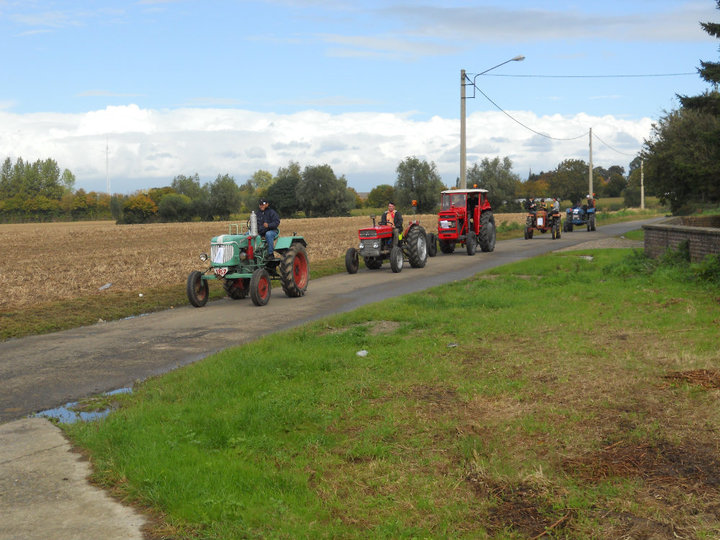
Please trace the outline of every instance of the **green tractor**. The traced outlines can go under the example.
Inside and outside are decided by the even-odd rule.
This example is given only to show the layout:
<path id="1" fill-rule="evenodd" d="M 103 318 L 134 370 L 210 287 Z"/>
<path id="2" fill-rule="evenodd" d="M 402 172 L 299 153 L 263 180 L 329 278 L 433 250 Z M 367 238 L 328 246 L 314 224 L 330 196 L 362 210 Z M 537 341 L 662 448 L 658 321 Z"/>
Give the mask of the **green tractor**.
<path id="1" fill-rule="evenodd" d="M 264 306 L 269 302 L 271 294 L 271 279 L 279 279 L 287 297 L 300 297 L 305 294 L 309 280 L 309 263 L 306 251 L 306 242 L 302 236 L 293 235 L 284 237 L 280 236 L 276 239 L 274 248 L 277 258 L 268 256 L 266 240 L 258 234 L 254 211 L 252 212 L 245 232 L 241 232 L 239 224 L 229 225 L 229 234 L 212 237 L 210 255 L 203 252 L 200 256 L 201 261 L 210 263 L 209 268 L 203 272 L 195 270 L 188 275 L 186 291 L 189 301 L 194 307 L 202 307 L 207 303 L 209 296 L 209 281 L 214 280 L 222 281 L 224 289 L 231 299 L 243 299 L 249 294 L 255 306 Z"/>

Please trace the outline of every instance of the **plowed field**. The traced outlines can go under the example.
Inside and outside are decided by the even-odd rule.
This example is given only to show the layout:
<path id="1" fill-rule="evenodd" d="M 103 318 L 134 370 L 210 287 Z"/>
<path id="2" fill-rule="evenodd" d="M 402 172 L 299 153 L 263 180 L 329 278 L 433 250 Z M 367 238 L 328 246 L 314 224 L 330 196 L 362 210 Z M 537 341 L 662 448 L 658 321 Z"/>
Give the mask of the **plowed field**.
<path id="1" fill-rule="evenodd" d="M 0 311 L 7 311 L 38 303 L 89 295 L 109 289 L 120 291 L 141 291 L 145 288 L 184 283 L 190 271 L 202 268 L 197 255 L 209 249 L 210 237 L 228 233 L 230 222 L 205 222 L 135 225 L 117 225 L 112 222 L 97 222 L 45 223 L 0 225 L 0 244 L 2 251 L 0 262 Z M 280 229 L 280 235 L 289 235 L 295 232 L 307 239 L 309 262 L 340 257 L 357 242 L 357 229 L 372 225 L 369 217 L 348 217 L 343 218 L 283 219 Z M 421 215 L 416 217 L 429 232 L 436 232 L 437 216 Z M 524 222 L 524 214 L 498 214 L 495 223 Z"/>

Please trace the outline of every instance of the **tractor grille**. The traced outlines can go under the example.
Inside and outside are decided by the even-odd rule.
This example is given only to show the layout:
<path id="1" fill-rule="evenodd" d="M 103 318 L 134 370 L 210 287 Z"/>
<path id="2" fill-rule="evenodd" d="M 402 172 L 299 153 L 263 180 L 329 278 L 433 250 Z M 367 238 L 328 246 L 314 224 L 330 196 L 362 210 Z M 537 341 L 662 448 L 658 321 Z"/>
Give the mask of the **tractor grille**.
<path id="1" fill-rule="evenodd" d="M 453 219 L 442 219 L 442 217 L 439 221 L 439 229 L 455 229 L 456 227 L 456 221 Z"/>
<path id="2" fill-rule="evenodd" d="M 233 244 L 211 244 L 211 262 L 215 264 L 225 264 L 232 260 L 233 256 Z"/>
<path id="3" fill-rule="evenodd" d="M 374 230 L 360 230 L 359 233 L 359 237 L 362 238 L 374 238 L 377 236 L 377 232 Z"/>

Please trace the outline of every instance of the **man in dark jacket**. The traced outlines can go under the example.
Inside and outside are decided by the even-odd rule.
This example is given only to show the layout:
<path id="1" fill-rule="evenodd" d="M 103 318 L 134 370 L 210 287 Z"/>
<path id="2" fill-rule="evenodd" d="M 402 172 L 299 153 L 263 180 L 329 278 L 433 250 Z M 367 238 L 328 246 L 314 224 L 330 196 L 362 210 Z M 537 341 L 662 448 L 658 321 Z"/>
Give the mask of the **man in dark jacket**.
<path id="1" fill-rule="evenodd" d="M 280 223 L 280 218 L 277 212 L 269 207 L 268 201 L 264 199 L 260 199 L 259 204 L 259 211 L 256 215 L 258 228 L 258 234 L 266 239 L 268 251 L 268 257 L 274 257 L 274 242 L 278 234 L 278 227 Z"/>
<path id="2" fill-rule="evenodd" d="M 388 210 L 383 213 L 380 220 L 380 225 L 392 225 L 400 231 L 402 231 L 403 219 L 400 212 L 396 211 L 394 203 L 392 201 L 388 203 Z"/>

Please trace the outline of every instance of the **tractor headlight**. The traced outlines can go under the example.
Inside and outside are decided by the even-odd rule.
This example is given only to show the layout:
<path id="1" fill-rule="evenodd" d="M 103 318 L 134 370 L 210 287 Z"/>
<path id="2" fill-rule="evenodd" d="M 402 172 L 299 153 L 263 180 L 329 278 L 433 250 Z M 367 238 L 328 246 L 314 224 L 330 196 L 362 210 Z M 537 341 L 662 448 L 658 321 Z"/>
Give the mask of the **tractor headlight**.
<path id="1" fill-rule="evenodd" d="M 205 253 L 201 253 L 200 255 L 200 259 L 203 263 L 204 262 L 208 260 L 208 255 Z"/>
<path id="2" fill-rule="evenodd" d="M 239 254 L 238 256 L 240 260 L 246 260 L 248 256 L 246 251 L 242 250 Z"/>
<path id="3" fill-rule="evenodd" d="M 379 242 L 375 241 L 374 243 L 373 241 L 373 247 L 374 249 L 378 249 L 380 246 Z"/>

